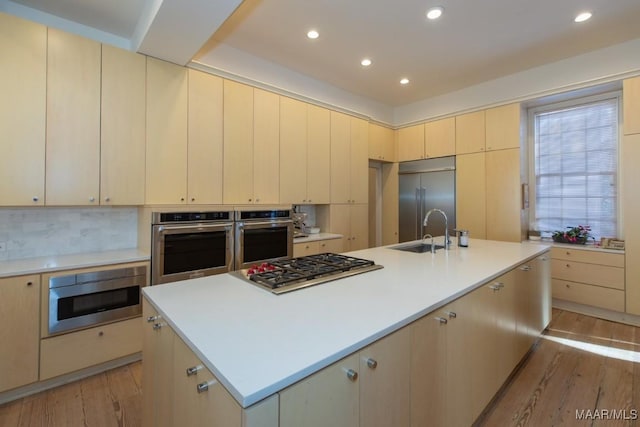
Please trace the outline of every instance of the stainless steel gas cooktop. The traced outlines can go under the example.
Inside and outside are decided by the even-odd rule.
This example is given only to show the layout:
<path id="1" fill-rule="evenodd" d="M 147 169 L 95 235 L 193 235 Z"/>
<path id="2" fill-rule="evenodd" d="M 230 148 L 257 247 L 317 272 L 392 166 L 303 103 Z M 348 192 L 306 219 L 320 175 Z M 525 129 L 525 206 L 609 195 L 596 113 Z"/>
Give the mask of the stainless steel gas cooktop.
<path id="1" fill-rule="evenodd" d="M 347 277 L 383 268 L 372 261 L 335 253 L 324 253 L 314 255 L 270 262 L 257 265 L 231 273 L 244 279 L 275 294 L 280 294 Z"/>

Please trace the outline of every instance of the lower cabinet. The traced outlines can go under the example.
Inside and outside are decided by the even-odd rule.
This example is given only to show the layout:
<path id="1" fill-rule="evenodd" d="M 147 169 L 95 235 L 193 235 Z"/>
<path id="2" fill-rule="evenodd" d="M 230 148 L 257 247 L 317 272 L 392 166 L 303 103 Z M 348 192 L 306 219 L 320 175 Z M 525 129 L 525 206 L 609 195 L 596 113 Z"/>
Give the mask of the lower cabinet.
<path id="1" fill-rule="evenodd" d="M 343 234 L 342 243 L 344 252 L 365 249 L 369 247 L 368 235 L 369 231 L 368 226 L 368 204 L 330 204 L 330 225 L 331 233 Z"/>
<path id="2" fill-rule="evenodd" d="M 331 239 L 327 240 L 323 240 L 308 242 L 298 243 L 294 243 L 293 254 L 294 257 L 299 257 L 329 252 L 336 253 L 344 252 L 343 251 L 342 239 Z"/>
<path id="3" fill-rule="evenodd" d="M 0 326 L 0 342 L 2 346 L 0 353 L 0 392 L 8 390 L 38 381 L 39 345 L 39 321 L 40 279 L 38 275 L 0 279 L 0 318 L 2 322 Z"/>

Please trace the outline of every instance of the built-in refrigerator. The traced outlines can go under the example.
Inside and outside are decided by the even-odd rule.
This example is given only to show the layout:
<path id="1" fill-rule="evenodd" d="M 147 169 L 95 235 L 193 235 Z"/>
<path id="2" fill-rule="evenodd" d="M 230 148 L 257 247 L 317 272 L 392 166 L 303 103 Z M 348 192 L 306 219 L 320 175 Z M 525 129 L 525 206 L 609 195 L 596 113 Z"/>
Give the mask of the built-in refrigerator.
<path id="1" fill-rule="evenodd" d="M 456 227 L 455 206 L 455 156 L 440 158 L 403 162 L 399 166 L 399 241 L 403 242 L 420 239 L 426 234 L 430 234 L 434 236 L 443 236 L 445 231 L 445 221 L 443 216 L 437 212 L 430 215 L 427 227 L 423 227 L 424 217 L 429 210 L 435 208 L 444 211 L 447 216 L 450 236 L 454 235 L 452 230 Z"/>

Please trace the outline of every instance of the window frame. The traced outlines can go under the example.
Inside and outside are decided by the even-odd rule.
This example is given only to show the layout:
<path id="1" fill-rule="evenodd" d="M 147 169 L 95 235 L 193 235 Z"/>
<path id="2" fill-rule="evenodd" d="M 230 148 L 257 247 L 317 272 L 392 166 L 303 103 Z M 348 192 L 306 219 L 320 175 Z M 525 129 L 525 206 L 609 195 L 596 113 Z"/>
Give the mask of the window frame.
<path id="1" fill-rule="evenodd" d="M 551 112 L 606 100 L 616 100 L 618 113 L 617 118 L 617 161 L 616 186 L 617 190 L 616 207 L 616 236 L 605 236 L 624 239 L 624 220 L 622 212 L 622 203 L 624 192 L 621 179 L 623 168 L 622 145 L 623 132 L 622 125 L 623 114 L 622 105 L 622 98 L 623 94 L 621 90 L 615 90 L 594 95 L 569 98 L 564 100 L 536 105 L 527 109 L 527 157 L 529 197 L 528 212 L 528 230 L 535 230 L 536 208 L 537 191 L 536 186 L 535 149 L 535 114 Z M 551 230 L 538 230 L 543 233 Z"/>

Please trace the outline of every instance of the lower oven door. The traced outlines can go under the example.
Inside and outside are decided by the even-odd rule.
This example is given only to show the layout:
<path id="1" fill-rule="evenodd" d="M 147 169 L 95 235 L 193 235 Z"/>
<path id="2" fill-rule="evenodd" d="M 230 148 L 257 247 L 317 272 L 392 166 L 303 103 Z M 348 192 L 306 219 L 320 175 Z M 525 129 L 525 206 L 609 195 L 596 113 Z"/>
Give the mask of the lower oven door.
<path id="1" fill-rule="evenodd" d="M 174 225 L 154 225 L 152 230 L 151 283 L 153 285 L 200 277 L 228 272 L 233 269 L 233 223 Z"/>
<path id="2" fill-rule="evenodd" d="M 281 259 L 291 258 L 293 255 L 293 237 L 294 229 L 292 220 L 274 220 L 270 221 L 244 221 L 236 222 L 236 257 L 235 270 L 247 268 L 258 263 Z"/>
<path id="3" fill-rule="evenodd" d="M 72 330 L 90 327 L 100 324 L 140 316 L 142 311 L 141 298 L 141 288 L 146 286 L 147 280 L 146 268 L 135 267 L 127 269 L 88 273 L 66 276 L 52 277 L 49 281 L 49 306 L 48 335 L 54 335 Z M 123 277 L 111 278 L 115 274 L 125 270 L 129 276 Z M 83 277 L 89 277 L 90 281 L 82 283 L 77 282 Z"/>

